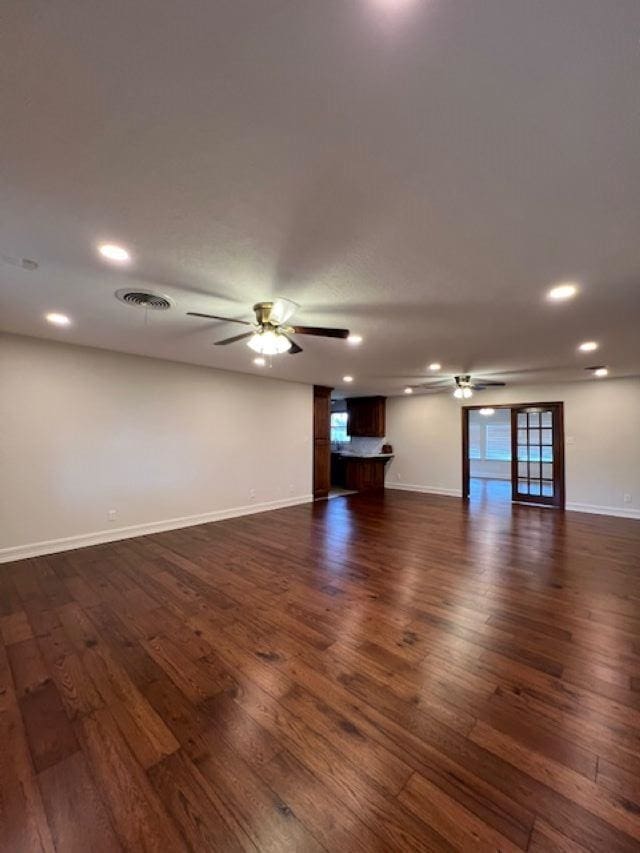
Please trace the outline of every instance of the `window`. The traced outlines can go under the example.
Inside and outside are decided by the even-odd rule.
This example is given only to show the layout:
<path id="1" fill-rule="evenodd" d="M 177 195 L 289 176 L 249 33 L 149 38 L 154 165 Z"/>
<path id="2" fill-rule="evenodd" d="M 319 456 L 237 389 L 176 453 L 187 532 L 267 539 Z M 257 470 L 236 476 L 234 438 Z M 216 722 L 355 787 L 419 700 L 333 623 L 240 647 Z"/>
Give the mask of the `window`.
<path id="1" fill-rule="evenodd" d="M 506 424 L 490 423 L 485 426 L 486 432 L 486 438 L 485 459 L 495 461 L 511 461 L 511 435 L 510 426 Z"/>
<path id="2" fill-rule="evenodd" d="M 473 460 L 479 460 L 483 458 L 482 453 L 482 425 L 475 423 L 469 423 L 469 458 Z"/>
<path id="3" fill-rule="evenodd" d="M 511 429 L 509 423 L 492 422 L 488 423 L 469 421 L 469 459 L 481 461 L 511 461 Z"/>
<path id="4" fill-rule="evenodd" d="M 330 420 L 330 439 L 332 443 L 346 443 L 351 441 L 351 437 L 347 433 L 347 428 L 348 416 L 347 412 L 332 412 Z"/>

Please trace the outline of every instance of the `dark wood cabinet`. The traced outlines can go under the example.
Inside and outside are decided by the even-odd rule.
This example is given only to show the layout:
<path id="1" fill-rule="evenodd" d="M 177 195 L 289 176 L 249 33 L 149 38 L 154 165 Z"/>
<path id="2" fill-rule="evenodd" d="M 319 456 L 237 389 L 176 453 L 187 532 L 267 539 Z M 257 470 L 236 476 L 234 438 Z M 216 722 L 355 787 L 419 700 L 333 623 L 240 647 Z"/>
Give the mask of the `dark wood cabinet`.
<path id="1" fill-rule="evenodd" d="M 345 467 L 343 458 L 340 453 L 331 452 L 331 485 L 343 488 L 345 488 Z"/>
<path id="2" fill-rule="evenodd" d="M 359 491 L 384 488 L 385 478 L 385 468 L 388 458 L 377 457 L 367 458 L 362 457 L 354 458 L 343 457 L 344 469 L 344 482 L 346 488 Z"/>
<path id="3" fill-rule="evenodd" d="M 314 444 L 313 453 L 313 492 L 314 498 L 326 498 L 329 492 L 331 479 L 330 413 L 331 407 L 330 395 L 332 389 L 324 386 L 314 386 L 313 425 L 313 440 Z"/>
<path id="4" fill-rule="evenodd" d="M 346 400 L 348 416 L 347 432 L 351 437 L 385 437 L 386 431 L 386 398 L 382 396 L 372 396 L 370 397 L 350 398 Z"/>

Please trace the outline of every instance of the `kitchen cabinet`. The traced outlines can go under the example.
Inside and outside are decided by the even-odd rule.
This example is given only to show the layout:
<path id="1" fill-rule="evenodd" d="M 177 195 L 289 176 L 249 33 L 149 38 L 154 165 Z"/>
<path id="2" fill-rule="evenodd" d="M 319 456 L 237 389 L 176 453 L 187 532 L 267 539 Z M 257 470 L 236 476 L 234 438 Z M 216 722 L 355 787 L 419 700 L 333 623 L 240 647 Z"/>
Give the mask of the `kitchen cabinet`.
<path id="1" fill-rule="evenodd" d="M 372 396 L 370 397 L 348 398 L 346 401 L 348 416 L 347 430 L 349 435 L 353 437 L 385 437 L 386 425 L 386 398 L 382 396 Z"/>
<path id="2" fill-rule="evenodd" d="M 384 488 L 385 476 L 385 467 L 391 456 L 383 455 L 372 457 L 351 457 L 343 454 L 342 461 L 344 468 L 344 484 L 346 488 L 360 491 Z"/>
<path id="3" fill-rule="evenodd" d="M 340 453 L 332 452 L 331 455 L 331 485 L 338 487 L 345 488 L 345 468 L 343 458 Z"/>
<path id="4" fill-rule="evenodd" d="M 315 499 L 326 498 L 330 490 L 331 467 L 330 418 L 331 401 L 330 397 L 332 389 L 324 386 L 314 386 L 313 413 L 313 430 L 314 452 L 313 479 L 313 494 Z"/>

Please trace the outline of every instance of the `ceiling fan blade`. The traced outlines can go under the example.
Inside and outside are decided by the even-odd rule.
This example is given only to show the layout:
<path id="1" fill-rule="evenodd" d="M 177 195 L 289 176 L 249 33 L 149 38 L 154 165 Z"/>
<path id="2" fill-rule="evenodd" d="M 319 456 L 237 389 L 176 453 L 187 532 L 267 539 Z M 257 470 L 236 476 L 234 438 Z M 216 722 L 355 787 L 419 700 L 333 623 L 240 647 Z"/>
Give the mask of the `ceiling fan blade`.
<path id="1" fill-rule="evenodd" d="M 448 387 L 451 385 L 451 381 L 450 377 L 442 377 L 442 378 L 430 380 L 420 383 L 422 387 Z"/>
<path id="2" fill-rule="evenodd" d="M 298 303 L 288 299 L 279 297 L 274 300 L 270 315 L 270 322 L 276 325 L 283 325 L 290 319 L 299 307 Z"/>
<path id="3" fill-rule="evenodd" d="M 231 318 L 229 318 L 213 315 L 196 312 L 187 312 L 188 316 L 210 319 L 226 322 L 231 322 L 238 323 L 246 325 L 252 325 L 252 323 L 248 321 Z"/>
<path id="4" fill-rule="evenodd" d="M 507 383 L 498 381 L 491 381 L 479 380 L 480 385 L 483 387 L 505 387 Z"/>
<path id="5" fill-rule="evenodd" d="M 294 334 L 303 334 L 335 338 L 346 339 L 349 335 L 349 330 L 345 329 L 319 327 L 299 326 L 291 327 Z"/>
<path id="6" fill-rule="evenodd" d="M 282 335 L 291 343 L 291 347 L 288 351 L 288 354 L 297 354 L 303 351 L 303 348 L 301 347 L 291 338 L 287 334 Z"/>
<path id="7" fill-rule="evenodd" d="M 227 345 L 251 337 L 256 333 L 252 332 L 243 333 L 220 341 L 217 341 L 213 344 L 217 346 L 223 345 Z"/>

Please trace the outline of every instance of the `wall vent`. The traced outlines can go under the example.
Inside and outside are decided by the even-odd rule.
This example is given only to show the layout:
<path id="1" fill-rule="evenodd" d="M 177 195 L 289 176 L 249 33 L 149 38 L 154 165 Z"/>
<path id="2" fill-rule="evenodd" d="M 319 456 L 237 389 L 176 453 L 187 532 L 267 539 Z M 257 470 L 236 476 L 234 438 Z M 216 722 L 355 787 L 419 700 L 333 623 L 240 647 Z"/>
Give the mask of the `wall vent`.
<path id="1" fill-rule="evenodd" d="M 144 308 L 157 311 L 163 311 L 167 310 L 171 307 L 172 303 L 168 297 L 149 291 L 121 289 L 117 291 L 115 295 L 121 301 L 128 305 Z"/>

